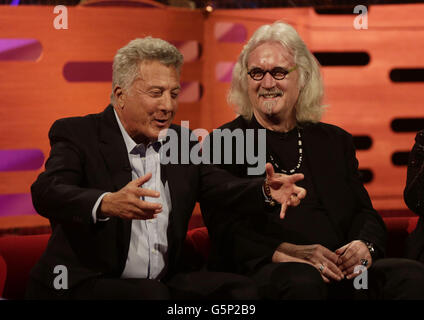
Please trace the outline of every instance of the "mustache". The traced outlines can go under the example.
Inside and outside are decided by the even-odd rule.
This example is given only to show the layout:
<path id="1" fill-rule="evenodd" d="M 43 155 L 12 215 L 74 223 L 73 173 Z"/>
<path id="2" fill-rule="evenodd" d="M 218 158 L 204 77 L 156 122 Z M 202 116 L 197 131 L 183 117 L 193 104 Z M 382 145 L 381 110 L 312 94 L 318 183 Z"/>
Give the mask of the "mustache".
<path id="1" fill-rule="evenodd" d="M 279 89 L 274 89 L 268 90 L 264 89 L 260 89 L 258 93 L 258 96 L 269 95 L 269 94 L 274 95 L 278 95 L 282 96 L 283 95 L 283 91 Z"/>

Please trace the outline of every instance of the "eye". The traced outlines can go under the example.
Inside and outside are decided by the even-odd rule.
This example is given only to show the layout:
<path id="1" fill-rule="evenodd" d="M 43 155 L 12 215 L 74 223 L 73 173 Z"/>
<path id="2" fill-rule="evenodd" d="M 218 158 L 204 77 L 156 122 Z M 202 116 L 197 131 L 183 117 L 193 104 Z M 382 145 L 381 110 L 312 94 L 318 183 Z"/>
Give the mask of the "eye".
<path id="1" fill-rule="evenodd" d="M 150 96 L 154 97 L 155 98 L 161 97 L 163 94 L 163 90 L 159 89 L 153 89 L 148 92 Z"/>
<path id="2" fill-rule="evenodd" d="M 260 81 L 264 75 L 264 70 L 263 70 L 260 68 L 253 68 L 253 69 L 249 71 L 249 75 L 254 79 L 259 79 Z"/>
<path id="3" fill-rule="evenodd" d="M 289 72 L 285 69 L 281 67 L 276 67 L 271 70 L 271 72 L 272 76 L 277 79 L 283 79 Z"/>
<path id="4" fill-rule="evenodd" d="M 180 91 L 173 91 L 171 92 L 171 96 L 173 99 L 177 99 L 179 95 Z"/>

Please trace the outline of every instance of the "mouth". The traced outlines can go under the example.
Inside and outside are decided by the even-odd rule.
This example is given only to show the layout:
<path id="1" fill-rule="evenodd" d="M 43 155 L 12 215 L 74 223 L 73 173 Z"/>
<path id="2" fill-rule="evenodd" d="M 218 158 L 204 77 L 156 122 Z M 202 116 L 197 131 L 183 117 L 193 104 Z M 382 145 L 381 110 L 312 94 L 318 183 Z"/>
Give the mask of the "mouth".
<path id="1" fill-rule="evenodd" d="M 154 121 L 155 124 L 159 127 L 166 127 L 168 123 L 169 119 L 159 119 L 155 118 Z"/>
<path id="2" fill-rule="evenodd" d="M 271 92 L 267 93 L 260 93 L 259 96 L 261 98 L 268 99 L 272 99 L 276 98 L 281 97 L 283 96 L 283 92 Z"/>

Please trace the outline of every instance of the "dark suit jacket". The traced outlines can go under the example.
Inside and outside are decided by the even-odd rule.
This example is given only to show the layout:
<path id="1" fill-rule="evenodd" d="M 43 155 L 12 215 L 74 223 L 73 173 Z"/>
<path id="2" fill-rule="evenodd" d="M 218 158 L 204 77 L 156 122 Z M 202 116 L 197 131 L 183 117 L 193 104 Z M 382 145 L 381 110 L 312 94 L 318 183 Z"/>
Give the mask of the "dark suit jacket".
<path id="1" fill-rule="evenodd" d="M 409 236 L 406 247 L 406 257 L 424 262 L 424 129 L 423 131 L 418 132 L 415 139 L 415 143 L 409 157 L 406 186 L 404 192 L 404 198 L 406 203 L 409 208 L 420 216 L 418 223 L 414 231 Z"/>
<path id="2" fill-rule="evenodd" d="M 340 246 L 344 245 L 353 240 L 359 239 L 374 243 L 381 257 L 384 253 L 386 240 L 386 230 L 384 222 L 380 216 L 373 208 L 369 197 L 360 179 L 352 136 L 342 129 L 332 125 L 321 123 L 304 123 L 303 128 L 303 148 L 316 191 L 329 216 L 330 221 L 340 242 Z M 275 223 L 275 218 L 279 213 L 279 208 L 265 210 L 260 214 L 249 216 L 232 223 L 232 231 L 226 234 L 226 238 L 220 233 L 214 238 L 221 252 L 227 250 L 226 261 L 217 262 L 212 266 L 218 269 L 231 269 L 234 265 L 238 272 L 247 273 L 263 263 L 270 262 L 272 255 L 279 244 L 283 242 L 293 242 L 297 235 L 287 231 L 279 223 Z M 244 120 L 241 116 L 219 128 L 233 130 L 240 127 L 245 134 L 247 129 L 253 129 L 252 122 Z M 247 175 L 246 159 L 243 165 L 220 165 L 226 170 L 240 177 L 252 177 Z M 214 225 L 209 225 L 208 215 L 216 216 L 220 214 L 213 208 L 201 207 L 212 238 L 214 234 Z M 248 202 L 254 206 L 254 200 Z M 232 246 L 224 245 L 231 242 Z"/>
<path id="3" fill-rule="evenodd" d="M 119 278 L 124 269 L 128 253 L 131 230 L 131 221 L 112 217 L 108 221 L 92 223 L 92 208 L 101 194 L 108 191 L 117 191 L 131 181 L 131 169 L 125 144 L 115 117 L 112 106 L 108 106 L 104 112 L 81 117 L 62 119 L 55 122 L 49 132 L 51 151 L 45 166 L 45 171 L 41 173 L 31 188 L 33 203 L 38 213 L 51 220 L 52 234 L 46 250 L 37 265 L 33 268 L 31 276 L 51 288 L 56 275 L 53 271 L 56 265 L 65 265 L 68 270 L 68 285 L 70 289 L 81 281 L 94 277 L 106 277 Z M 166 178 L 169 184 L 172 205 L 168 230 L 168 277 L 185 268 L 182 259 L 183 245 L 188 225 L 195 203 L 199 201 L 209 206 L 230 207 L 236 205 L 236 209 L 245 210 L 249 209 L 243 200 L 251 198 L 263 199 L 261 192 L 261 182 L 237 179 L 226 172 L 213 166 L 168 164 L 160 166 L 162 178 Z M 172 124 L 172 129 L 177 130 L 179 137 L 183 128 Z"/>

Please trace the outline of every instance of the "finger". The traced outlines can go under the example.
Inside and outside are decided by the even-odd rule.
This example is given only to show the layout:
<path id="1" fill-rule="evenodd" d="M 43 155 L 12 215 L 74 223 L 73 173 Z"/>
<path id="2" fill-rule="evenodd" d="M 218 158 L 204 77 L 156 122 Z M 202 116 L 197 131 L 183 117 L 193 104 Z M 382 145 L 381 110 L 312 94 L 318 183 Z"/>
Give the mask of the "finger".
<path id="1" fill-rule="evenodd" d="M 303 187 L 294 186 L 293 191 L 294 189 L 294 192 L 297 196 L 298 199 L 303 199 L 305 198 L 307 193 L 306 189 L 302 188 Z"/>
<path id="2" fill-rule="evenodd" d="M 343 255 L 347 248 L 348 248 L 349 244 L 347 244 L 337 249 L 335 252 L 337 255 Z"/>
<path id="3" fill-rule="evenodd" d="M 351 279 L 361 274 L 367 270 L 370 265 L 367 266 L 361 265 L 359 262 L 352 267 L 347 270 L 347 279 Z"/>
<path id="4" fill-rule="evenodd" d="M 362 268 L 356 268 L 356 273 L 355 271 L 355 267 L 359 265 L 357 264 L 347 270 L 346 273 L 346 278 L 350 280 L 351 279 L 361 274 L 362 272 Z M 365 266 L 364 268 L 366 268 Z"/>
<path id="5" fill-rule="evenodd" d="M 353 268 L 354 268 L 354 266 L 358 264 L 359 260 L 357 256 L 355 255 L 354 255 L 349 258 L 349 259 L 344 261 L 339 267 L 343 272 L 346 275 L 350 273 L 349 270 Z"/>
<path id="6" fill-rule="evenodd" d="M 133 219 L 144 220 L 153 219 L 159 214 L 162 212 L 162 208 L 158 209 L 144 209 L 136 208 L 132 210 Z"/>
<path id="7" fill-rule="evenodd" d="M 290 198 L 288 205 L 291 206 L 295 207 L 296 206 L 300 204 L 300 199 L 297 199 L 299 198 L 295 195 L 291 195 Z"/>
<path id="8" fill-rule="evenodd" d="M 315 266 L 322 276 L 326 277 L 328 279 L 332 279 L 338 281 L 342 280 L 343 278 L 343 274 L 340 274 L 340 272 L 336 266 L 329 261 L 328 260 L 325 262 L 316 264 Z"/>
<path id="9" fill-rule="evenodd" d="M 353 255 L 348 257 L 343 255 L 340 258 L 342 262 L 339 266 L 339 268 L 341 268 L 343 270 L 349 267 L 359 259 L 355 258 L 357 257 Z"/>
<path id="10" fill-rule="evenodd" d="M 142 211 L 147 210 L 162 210 L 162 205 L 161 203 L 157 203 L 146 201 L 142 201 L 144 200 L 137 199 L 137 200 L 135 203 L 136 208 Z"/>
<path id="11" fill-rule="evenodd" d="M 285 202 L 281 204 L 280 217 L 280 219 L 284 219 L 287 208 L 287 202 Z"/>
<path id="12" fill-rule="evenodd" d="M 300 204 L 300 200 L 296 199 L 298 200 L 294 200 L 294 199 L 292 200 L 288 200 L 287 203 L 288 206 L 295 207 L 299 205 Z"/>
<path id="13" fill-rule="evenodd" d="M 330 261 L 335 265 L 337 265 L 338 259 L 339 261 L 339 256 L 330 250 L 324 247 L 323 256 Z"/>
<path id="14" fill-rule="evenodd" d="M 347 247 L 344 251 L 339 257 L 339 261 L 338 259 L 339 266 L 341 269 L 345 269 L 347 265 L 347 264 L 354 256 L 356 252 L 350 245 L 349 243 Z M 338 251 L 341 252 L 341 251 L 342 250 Z"/>
<path id="15" fill-rule="evenodd" d="M 344 276 L 339 269 L 335 265 L 330 262 L 325 266 L 325 267 L 322 272 L 322 274 L 326 276 L 328 278 L 338 281 L 342 280 L 344 277 Z"/>
<path id="16" fill-rule="evenodd" d="M 330 281 L 327 277 L 322 274 L 321 275 L 321 276 L 324 281 L 324 282 L 329 283 L 330 283 Z"/>
<path id="17" fill-rule="evenodd" d="M 339 280 L 343 279 L 345 276 L 341 269 L 337 264 L 333 262 L 329 262 L 328 265 L 329 269 L 337 276 Z"/>
<path id="18" fill-rule="evenodd" d="M 296 174 L 290 175 L 288 178 L 289 182 L 294 183 L 292 184 L 296 183 L 296 182 L 304 179 L 304 175 L 300 173 L 298 173 Z"/>
<path id="19" fill-rule="evenodd" d="M 343 279 L 345 275 L 343 273 L 339 266 L 337 265 L 338 257 L 337 255 L 326 248 L 325 249 L 327 250 L 324 250 L 323 255 L 324 262 L 320 262 L 324 265 L 327 266 L 328 272 L 330 273 L 329 275 L 332 279 L 339 280 Z"/>
<path id="20" fill-rule="evenodd" d="M 271 163 L 266 163 L 266 178 L 269 179 L 275 174 L 274 168 L 273 167 Z"/>
<path id="21" fill-rule="evenodd" d="M 152 176 L 152 173 L 147 173 L 147 174 L 136 179 L 131 181 L 129 184 L 137 187 L 141 186 L 146 182 L 150 180 Z"/>
<path id="22" fill-rule="evenodd" d="M 135 192 L 138 197 L 143 197 L 143 196 L 147 197 L 151 197 L 156 198 L 160 197 L 160 192 L 154 190 L 143 188 L 138 188 L 134 190 L 136 191 Z"/>

